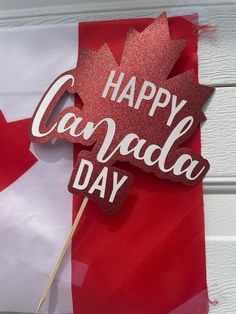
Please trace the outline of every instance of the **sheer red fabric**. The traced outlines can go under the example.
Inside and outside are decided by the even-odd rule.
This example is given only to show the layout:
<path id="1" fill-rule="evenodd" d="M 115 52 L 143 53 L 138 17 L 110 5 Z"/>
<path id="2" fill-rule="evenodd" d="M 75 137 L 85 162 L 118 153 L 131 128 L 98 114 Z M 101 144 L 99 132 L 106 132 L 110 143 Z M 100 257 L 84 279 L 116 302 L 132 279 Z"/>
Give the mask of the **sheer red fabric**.
<path id="1" fill-rule="evenodd" d="M 73 304 L 75 314 L 186 314 L 208 314 L 208 300 L 206 276 L 203 198 L 202 184 L 192 187 L 187 187 L 181 184 L 160 180 L 153 175 L 144 173 L 128 164 L 121 167 L 134 173 L 134 182 L 123 207 L 118 213 L 113 216 L 104 215 L 95 203 L 89 202 L 72 243 L 72 282 Z M 107 41 L 115 57 L 119 62 L 128 28 L 133 27 L 139 31 L 143 30 L 153 19 L 141 19 L 119 20 L 112 21 L 79 23 L 79 46 L 97 50 Z M 193 68 L 197 79 L 198 60 L 197 56 L 198 28 L 196 24 L 196 16 L 170 18 L 169 22 L 172 39 L 187 38 L 189 42 L 172 72 L 171 76 Z M 186 145 L 199 152 L 201 148 L 199 129 Z M 83 200 L 74 195 L 73 204 L 73 212 L 74 218 Z M 81 281 L 82 264 L 86 270 Z M 79 149 L 75 144 L 74 151 L 76 156 Z M 76 98 L 76 105 L 81 105 L 80 100 Z"/>

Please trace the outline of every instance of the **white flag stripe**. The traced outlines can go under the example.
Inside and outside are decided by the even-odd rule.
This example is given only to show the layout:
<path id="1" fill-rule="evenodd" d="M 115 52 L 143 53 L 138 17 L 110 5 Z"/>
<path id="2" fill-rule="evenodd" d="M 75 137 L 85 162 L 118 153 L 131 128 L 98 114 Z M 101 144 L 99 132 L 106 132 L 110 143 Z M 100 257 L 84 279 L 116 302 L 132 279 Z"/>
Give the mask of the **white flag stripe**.
<path id="1" fill-rule="evenodd" d="M 72 150 L 72 144 L 62 142 L 58 142 L 53 145 L 32 145 L 31 150 L 39 160 L 33 167 L 9 187 L 0 193 L 0 311 L 25 312 L 35 312 L 40 296 L 71 226 L 72 214 L 72 197 L 67 188 L 73 165 Z M 64 25 L 24 27 L 0 30 L 0 108 L 8 121 L 13 121 L 30 117 L 43 94 L 55 77 L 77 65 L 78 38 L 77 24 L 72 25 Z M 57 314 L 72 312 L 71 283 L 71 257 L 69 252 L 66 262 L 51 292 L 52 299 L 48 299 L 43 309 L 43 313 Z M 71 105 L 73 101 L 69 98 L 66 105 Z"/>
<path id="2" fill-rule="evenodd" d="M 56 77 L 65 71 L 74 68 L 77 62 L 78 40 L 78 24 L 62 24 L 56 25 L 25 27 L 6 29 L 0 29 L 0 110 L 2 110 L 8 121 L 13 121 L 22 118 L 25 111 L 25 118 L 31 115 L 35 106 L 51 83 Z"/>

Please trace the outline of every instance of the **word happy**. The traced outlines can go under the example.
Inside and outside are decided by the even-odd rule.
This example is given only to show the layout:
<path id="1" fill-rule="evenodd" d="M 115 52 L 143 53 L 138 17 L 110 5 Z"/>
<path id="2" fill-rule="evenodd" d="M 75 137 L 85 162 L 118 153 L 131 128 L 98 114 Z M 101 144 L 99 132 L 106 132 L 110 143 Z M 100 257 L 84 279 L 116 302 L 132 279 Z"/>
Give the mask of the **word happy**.
<path id="1" fill-rule="evenodd" d="M 128 100 L 128 106 L 135 109 L 139 109 L 142 102 L 145 101 L 153 100 L 149 113 L 149 116 L 153 117 L 157 108 L 165 108 L 171 101 L 171 113 L 169 117 L 167 122 L 167 126 L 170 126 L 173 120 L 176 115 L 184 106 L 187 102 L 186 100 L 182 100 L 177 106 L 177 96 L 172 94 L 167 90 L 160 87 L 158 90 L 154 83 L 145 80 L 139 93 L 138 98 L 134 104 L 134 98 L 136 82 L 137 78 L 133 75 L 123 90 L 119 93 L 121 84 L 124 77 L 124 73 L 120 74 L 117 82 L 113 82 L 116 71 L 111 71 L 111 72 L 104 90 L 102 94 L 103 99 L 107 97 L 109 90 L 113 89 L 112 95 L 110 99 L 119 103 L 126 99 Z"/>
<path id="2" fill-rule="evenodd" d="M 138 110 L 145 105 L 145 100 L 151 103 L 148 113 L 149 117 L 154 117 L 158 108 L 170 107 L 170 113 L 166 122 L 166 126 L 172 129 L 162 148 L 156 143 L 150 143 L 147 138 L 141 138 L 135 133 L 128 133 L 117 141 L 118 126 L 114 118 L 106 116 L 96 123 L 83 116 L 83 110 L 73 107 L 66 108 L 56 117 L 52 119 L 52 114 L 60 99 L 65 91 L 74 91 L 75 79 L 74 75 L 68 72 L 56 79 L 47 92 L 36 110 L 31 124 L 31 139 L 35 142 L 45 142 L 57 138 L 64 138 L 72 142 L 87 145 L 96 144 L 87 160 L 83 159 L 83 170 L 81 166 L 81 160 L 79 156 L 80 163 L 77 162 L 70 181 L 69 190 L 77 194 L 90 196 L 105 208 L 110 208 L 120 206 L 124 199 L 123 195 L 127 190 L 127 186 L 132 183 L 124 178 L 122 170 L 116 169 L 116 175 L 113 170 L 108 172 L 104 167 L 111 169 L 111 165 L 117 160 L 126 161 L 137 166 L 145 172 L 151 172 L 162 178 L 168 178 L 174 181 L 180 181 L 186 184 L 191 185 L 199 181 L 207 171 L 209 166 L 206 160 L 188 150 L 180 150 L 173 156 L 173 150 L 177 142 L 189 132 L 194 124 L 194 118 L 190 115 L 184 117 L 172 128 L 173 122 L 183 107 L 187 104 L 187 100 L 179 100 L 177 96 L 149 81 L 144 81 L 135 100 L 136 84 L 136 76 L 131 77 L 127 84 L 121 88 L 125 73 L 116 74 L 114 70 L 109 73 L 104 89 L 101 93 L 101 99 L 110 100 L 111 106 L 118 105 L 124 102 L 131 108 Z M 114 174 L 118 178 L 120 170 L 121 176 L 114 192 L 110 186 L 114 179 Z M 92 174 L 93 170 L 91 164 L 98 164 L 100 172 L 96 172 L 96 178 Z M 105 131 L 103 137 L 97 137 L 98 132 L 102 127 Z M 86 171 L 95 182 L 94 186 L 90 184 Z M 110 194 L 106 194 L 106 190 L 110 190 Z M 106 173 L 106 180 L 102 174 Z"/>

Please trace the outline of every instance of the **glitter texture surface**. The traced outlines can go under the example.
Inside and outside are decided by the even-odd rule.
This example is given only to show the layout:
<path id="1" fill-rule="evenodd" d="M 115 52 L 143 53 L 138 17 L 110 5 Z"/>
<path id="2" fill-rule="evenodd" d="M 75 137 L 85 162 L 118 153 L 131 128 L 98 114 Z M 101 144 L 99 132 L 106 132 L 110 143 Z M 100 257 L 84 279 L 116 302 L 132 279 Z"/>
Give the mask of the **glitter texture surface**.
<path id="1" fill-rule="evenodd" d="M 129 147 L 130 152 L 141 138 L 146 141 L 141 150 L 143 154 L 152 145 L 158 145 L 161 150 L 177 125 L 185 118 L 189 116 L 193 117 L 193 123 L 187 131 L 174 142 L 165 159 L 165 167 L 170 169 L 182 155 L 188 154 L 193 160 L 197 160 L 196 171 L 204 168 L 200 176 L 191 181 L 187 179 L 185 173 L 176 175 L 173 171 L 163 171 L 157 163 L 151 166 L 144 163 L 141 158 L 137 158 L 131 153 L 122 155 L 118 149 L 105 165 L 110 166 L 117 161 L 128 162 L 146 172 L 152 172 L 159 178 L 182 182 L 187 185 L 192 185 L 198 183 L 209 169 L 208 161 L 190 149 L 181 146 L 195 131 L 205 117 L 202 111 L 202 107 L 213 93 L 214 88 L 201 85 L 195 81 L 194 71 L 188 71 L 169 78 L 171 72 L 184 49 L 187 43 L 185 39 L 177 40 L 170 39 L 169 27 L 166 14 L 163 14 L 140 33 L 132 28 L 128 32 L 120 63 L 118 64 L 109 47 L 106 43 L 97 52 L 86 49 L 80 49 L 78 63 L 76 68 L 63 74 L 73 75 L 75 82 L 71 88 L 71 82 L 67 83 L 58 91 L 50 104 L 41 124 L 41 128 L 45 131 L 54 124 L 59 122 L 66 113 L 73 112 L 77 118 L 82 118 L 82 123 L 78 126 L 77 133 L 82 132 L 88 122 L 92 122 L 96 125 L 103 119 L 109 118 L 115 120 L 116 130 L 114 137 L 107 153 L 108 155 L 112 153 L 127 134 L 135 134 L 139 137 Z M 92 151 L 93 156 L 97 156 L 107 132 L 106 124 L 102 124 L 90 138 L 76 137 L 70 134 L 69 129 L 60 135 L 56 130 L 43 138 L 36 138 L 31 135 L 31 139 L 36 142 L 45 142 L 55 137 L 62 138 L 87 146 L 94 144 Z M 155 98 L 143 99 L 137 109 L 135 105 L 140 96 L 141 90 L 146 82 L 155 88 L 155 96 L 160 88 L 166 90 L 172 95 L 168 105 L 157 107 L 152 115 L 150 114 Z M 49 116 L 60 99 L 65 92 L 78 94 L 83 104 L 82 108 L 68 108 L 48 125 Z M 116 71 L 112 81 L 117 82 L 120 76 L 124 74 L 116 99 L 111 101 L 113 90 L 109 90 L 104 99 L 102 95 L 111 71 Z M 129 97 L 123 97 L 122 101 L 118 101 L 119 96 L 129 83 L 132 77 L 135 77 L 135 86 L 130 104 Z M 183 99 L 187 104 L 176 114 L 168 125 L 174 100 L 179 104 Z M 145 94 L 150 94 L 151 90 L 146 89 Z M 125 93 L 131 95 L 131 88 Z M 84 191 L 77 191 L 81 195 Z M 160 101 L 165 102 L 161 97 Z"/>

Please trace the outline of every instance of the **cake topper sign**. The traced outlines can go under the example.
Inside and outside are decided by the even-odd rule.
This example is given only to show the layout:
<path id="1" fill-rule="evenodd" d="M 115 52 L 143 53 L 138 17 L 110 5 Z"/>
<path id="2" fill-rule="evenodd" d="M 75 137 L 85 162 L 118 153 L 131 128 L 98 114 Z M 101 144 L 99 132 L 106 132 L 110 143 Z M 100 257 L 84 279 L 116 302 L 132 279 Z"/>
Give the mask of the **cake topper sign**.
<path id="1" fill-rule="evenodd" d="M 33 142 L 40 143 L 49 141 L 56 138 L 62 138 L 74 143 L 79 143 L 85 146 L 93 146 L 91 151 L 82 150 L 79 154 L 69 184 L 69 190 L 73 193 L 85 196 L 100 204 L 103 209 L 109 212 L 115 211 L 122 205 L 133 179 L 132 174 L 128 172 L 113 166 L 116 161 L 127 162 L 138 167 L 143 171 L 152 173 L 161 178 L 181 182 L 187 185 L 193 185 L 200 181 L 209 169 L 208 161 L 190 149 L 181 146 L 194 132 L 204 118 L 201 108 L 213 93 L 213 88 L 201 85 L 196 82 L 192 71 L 182 73 L 174 77 L 168 77 L 186 44 L 186 40 L 170 40 L 167 16 L 163 15 L 151 24 L 141 33 L 131 29 L 127 36 L 120 64 L 117 63 L 109 48 L 106 44 L 96 52 L 88 50 L 80 50 L 78 64 L 76 68 L 61 75 L 53 82 L 43 97 L 36 110 L 33 117 L 30 132 L 30 137 Z M 65 93 L 78 94 L 83 102 L 83 108 L 70 107 L 65 109 L 53 119 L 52 115 L 60 99 Z"/>

